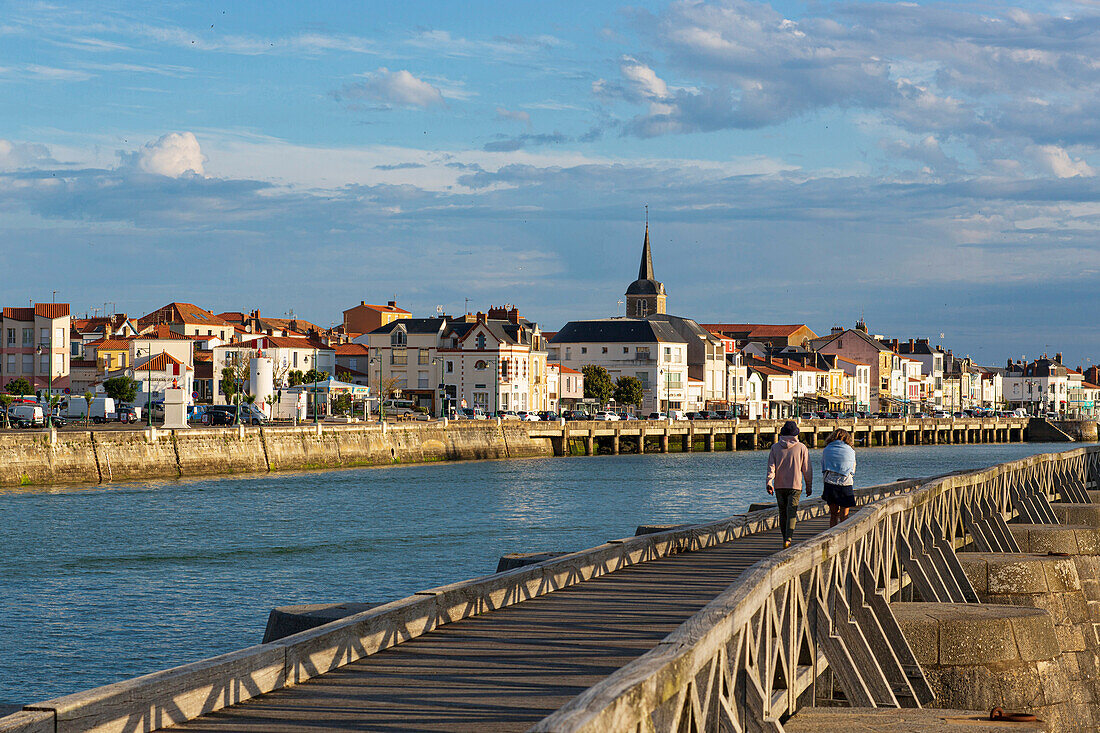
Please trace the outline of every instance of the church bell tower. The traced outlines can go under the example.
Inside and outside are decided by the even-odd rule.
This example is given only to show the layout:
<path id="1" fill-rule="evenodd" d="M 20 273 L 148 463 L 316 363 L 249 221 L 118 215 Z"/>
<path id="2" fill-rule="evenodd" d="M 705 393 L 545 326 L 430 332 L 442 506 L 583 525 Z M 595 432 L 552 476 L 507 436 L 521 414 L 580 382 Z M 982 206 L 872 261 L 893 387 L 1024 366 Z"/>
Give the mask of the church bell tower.
<path id="1" fill-rule="evenodd" d="M 626 313 L 627 317 L 643 318 L 656 314 L 664 314 L 666 310 L 666 293 L 663 283 L 655 280 L 654 275 L 648 229 L 648 215 L 647 217 L 642 254 L 638 277 L 628 288 L 625 294 L 626 298 Z"/>

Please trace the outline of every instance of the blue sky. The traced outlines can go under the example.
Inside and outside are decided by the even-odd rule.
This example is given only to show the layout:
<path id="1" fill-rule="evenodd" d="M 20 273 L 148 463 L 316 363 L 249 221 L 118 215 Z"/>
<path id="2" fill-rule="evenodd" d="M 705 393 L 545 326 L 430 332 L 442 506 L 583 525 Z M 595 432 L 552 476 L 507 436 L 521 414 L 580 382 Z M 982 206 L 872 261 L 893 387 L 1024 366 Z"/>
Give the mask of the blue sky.
<path id="1" fill-rule="evenodd" d="M 137 315 L 176 299 L 219 310 L 290 311 L 326 326 L 353 304 L 394 298 L 418 315 L 511 302 L 551 331 L 570 319 L 613 315 L 637 267 L 645 205 L 649 205 L 656 272 L 669 291 L 669 311 L 707 321 L 806 322 L 820 332 L 865 316 L 874 331 L 899 338 L 926 336 L 990 363 L 1061 350 L 1074 365 L 1100 353 L 1097 324 L 1100 214 L 1100 7 L 1095 3 L 656 2 L 284 3 L 25 3 L 0 1 L 0 240 L 9 275 L 0 289 L 5 305 L 59 297 L 80 313 L 107 302 Z"/>

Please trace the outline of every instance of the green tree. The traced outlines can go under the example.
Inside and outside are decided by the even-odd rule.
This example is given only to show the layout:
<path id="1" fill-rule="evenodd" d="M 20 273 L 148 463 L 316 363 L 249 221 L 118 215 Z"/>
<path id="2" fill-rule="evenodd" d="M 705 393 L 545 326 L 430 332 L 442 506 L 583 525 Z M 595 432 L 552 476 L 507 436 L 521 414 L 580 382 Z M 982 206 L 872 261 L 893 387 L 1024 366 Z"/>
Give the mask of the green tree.
<path id="1" fill-rule="evenodd" d="M 622 376 L 615 382 L 614 393 L 614 398 L 617 403 L 624 405 L 633 405 L 640 408 L 644 396 L 644 392 L 642 383 L 637 377 L 629 376 Z"/>
<path id="2" fill-rule="evenodd" d="M 311 369 L 304 374 L 304 383 L 313 383 L 326 380 L 329 376 L 329 372 Z"/>
<path id="3" fill-rule="evenodd" d="M 123 375 L 106 380 L 103 384 L 104 392 L 110 397 L 117 401 L 126 402 L 133 402 L 137 394 L 137 383 L 131 376 Z"/>
<path id="4" fill-rule="evenodd" d="M 301 370 L 290 370 L 287 375 L 287 381 L 289 386 L 294 387 L 305 383 L 305 376 Z"/>
<path id="5" fill-rule="evenodd" d="M 236 371 L 233 367 L 223 367 L 221 374 L 221 378 L 219 382 L 220 389 L 225 396 L 228 404 L 235 404 L 235 400 L 238 390 L 238 381 Z"/>
<path id="6" fill-rule="evenodd" d="M 344 393 L 336 396 L 332 401 L 332 405 L 334 414 L 344 415 L 348 415 L 352 408 L 353 399 L 351 395 Z"/>
<path id="7" fill-rule="evenodd" d="M 20 377 L 19 378 L 9 381 L 6 387 L 7 393 L 14 395 L 26 395 L 33 394 L 33 388 L 29 381 L 26 378 Z"/>
<path id="8" fill-rule="evenodd" d="M 596 365 L 589 365 L 582 368 L 585 398 L 596 400 L 602 408 L 612 396 L 614 391 L 614 385 L 607 371 L 604 367 Z"/>
<path id="9" fill-rule="evenodd" d="M 2 404 L 4 411 L 4 427 L 6 428 L 10 427 L 8 416 L 8 411 L 15 398 L 14 395 L 6 393 L 0 393 L 0 404 Z"/>
<path id="10" fill-rule="evenodd" d="M 83 396 L 86 403 L 86 407 L 85 424 L 87 425 L 91 418 L 90 411 L 90 406 L 94 399 L 93 393 L 89 391 L 86 391 Z"/>

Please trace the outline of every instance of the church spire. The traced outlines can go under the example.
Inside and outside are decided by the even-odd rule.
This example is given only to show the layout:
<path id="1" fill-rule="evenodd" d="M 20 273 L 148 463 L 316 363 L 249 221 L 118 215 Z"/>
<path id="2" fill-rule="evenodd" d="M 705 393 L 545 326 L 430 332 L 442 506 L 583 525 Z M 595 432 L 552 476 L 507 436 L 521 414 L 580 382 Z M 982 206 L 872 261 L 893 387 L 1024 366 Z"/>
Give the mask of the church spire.
<path id="1" fill-rule="evenodd" d="M 639 271 L 638 280 L 654 280 L 654 277 L 648 228 L 648 215 L 647 217 L 642 254 Z"/>

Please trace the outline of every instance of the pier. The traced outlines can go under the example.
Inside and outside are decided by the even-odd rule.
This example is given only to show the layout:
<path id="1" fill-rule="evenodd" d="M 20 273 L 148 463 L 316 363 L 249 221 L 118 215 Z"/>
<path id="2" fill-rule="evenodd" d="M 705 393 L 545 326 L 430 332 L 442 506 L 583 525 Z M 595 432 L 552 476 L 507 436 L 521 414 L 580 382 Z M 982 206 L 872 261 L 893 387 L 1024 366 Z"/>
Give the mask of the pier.
<path id="1" fill-rule="evenodd" d="M 531 438 L 550 438 L 557 456 L 577 454 L 593 455 L 599 452 L 620 453 L 679 452 L 768 449 L 776 440 L 785 420 L 668 420 L 664 421 L 573 421 L 562 423 L 528 423 L 528 432 Z M 800 439 L 812 448 L 823 447 L 826 437 L 837 428 L 848 430 L 858 446 L 919 445 L 1022 442 L 1026 441 L 1029 418 L 994 418 L 932 419 L 900 418 L 891 419 L 799 420 Z"/>
<path id="2" fill-rule="evenodd" d="M 762 510 L 703 525 L 641 528 L 636 535 L 487 576 L 425 591 L 284 638 L 185 666 L 30 705 L 0 721 L 3 733 L 154 730 L 177 725 L 182 730 L 534 730 L 538 731 L 829 730 L 832 707 L 842 706 L 852 715 L 893 730 L 902 709 L 921 710 L 925 720 L 937 710 L 1028 709 L 1059 730 L 1095 730 L 1100 716 L 1100 641 L 1090 632 L 1100 620 L 1100 504 L 1093 504 L 1100 468 L 1100 448 L 1090 447 L 1014 461 L 985 470 L 900 482 L 858 491 L 859 510 L 835 529 L 827 529 L 823 504 L 807 500 L 801 509 L 797 545 L 781 551 L 774 510 Z M 955 730 L 941 714 L 939 730 Z"/>

